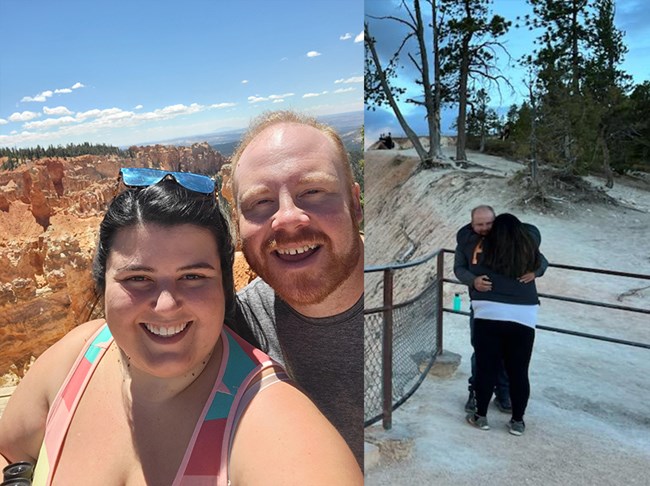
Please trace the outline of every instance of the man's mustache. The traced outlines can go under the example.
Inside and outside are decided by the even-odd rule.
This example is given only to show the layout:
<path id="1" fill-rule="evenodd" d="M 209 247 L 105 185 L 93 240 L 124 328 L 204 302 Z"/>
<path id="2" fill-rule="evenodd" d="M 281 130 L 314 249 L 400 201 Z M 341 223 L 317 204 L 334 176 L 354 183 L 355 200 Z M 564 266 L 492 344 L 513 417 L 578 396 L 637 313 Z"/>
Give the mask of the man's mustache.
<path id="1" fill-rule="evenodd" d="M 307 245 L 314 244 L 322 244 L 328 241 L 329 238 L 322 232 L 311 229 L 306 229 L 296 233 L 288 234 L 285 232 L 278 232 L 271 236 L 271 238 L 265 243 L 265 250 L 271 251 L 275 250 L 279 247 L 295 244 Z"/>

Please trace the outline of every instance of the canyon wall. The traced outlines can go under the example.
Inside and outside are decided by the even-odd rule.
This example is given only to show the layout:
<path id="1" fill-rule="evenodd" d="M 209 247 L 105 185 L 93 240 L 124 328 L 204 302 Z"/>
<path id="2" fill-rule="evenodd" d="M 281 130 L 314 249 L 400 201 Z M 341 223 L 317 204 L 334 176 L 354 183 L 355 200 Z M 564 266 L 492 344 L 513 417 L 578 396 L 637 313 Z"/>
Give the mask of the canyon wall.
<path id="1" fill-rule="evenodd" d="M 155 146 L 129 148 L 129 157 L 87 155 L 68 159 L 46 158 L 24 164 L 12 171 L 0 171 L 0 375 L 22 375 L 26 366 L 66 332 L 92 315 L 95 299 L 91 277 L 91 264 L 96 242 L 96 234 L 105 208 L 118 189 L 117 178 L 120 167 L 127 166 L 193 171 L 215 176 L 227 160 L 205 143 L 189 147 Z M 235 272 L 239 288 L 255 277 L 239 254 Z"/>

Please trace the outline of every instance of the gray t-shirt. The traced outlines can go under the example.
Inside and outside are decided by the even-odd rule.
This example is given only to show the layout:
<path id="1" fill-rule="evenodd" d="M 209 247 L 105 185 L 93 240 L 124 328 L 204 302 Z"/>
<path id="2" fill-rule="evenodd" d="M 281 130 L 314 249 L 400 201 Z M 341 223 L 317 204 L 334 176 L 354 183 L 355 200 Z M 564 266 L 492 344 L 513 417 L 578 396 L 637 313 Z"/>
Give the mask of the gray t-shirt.
<path id="1" fill-rule="evenodd" d="M 297 312 L 281 299 L 266 282 L 258 278 L 238 292 L 239 306 L 247 321 L 253 336 L 242 334 L 248 340 L 255 339 L 252 343 L 283 364 L 288 373 L 336 428 L 346 441 L 355 455 L 359 464 L 363 468 L 364 379 L 363 374 L 364 347 L 363 334 L 364 327 L 363 306 L 363 295 L 353 307 L 338 315 L 322 318 L 309 318 Z"/>

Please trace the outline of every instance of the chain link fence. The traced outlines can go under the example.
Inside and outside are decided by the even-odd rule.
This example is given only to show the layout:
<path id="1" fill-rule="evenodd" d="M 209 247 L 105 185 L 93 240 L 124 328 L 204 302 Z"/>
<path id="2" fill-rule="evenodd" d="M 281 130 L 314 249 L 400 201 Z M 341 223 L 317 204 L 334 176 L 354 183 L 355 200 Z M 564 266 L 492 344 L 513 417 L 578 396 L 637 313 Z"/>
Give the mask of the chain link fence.
<path id="1" fill-rule="evenodd" d="M 429 279 L 422 291 L 413 298 L 392 306 L 393 327 L 392 348 L 392 409 L 394 410 L 407 400 L 417 389 L 426 376 L 440 350 L 438 348 L 438 330 L 439 308 L 442 304 L 439 300 L 441 279 L 436 276 Z M 383 348 L 384 328 L 384 308 L 366 309 L 365 318 L 365 335 L 364 356 L 365 360 L 364 381 L 365 412 L 364 417 L 366 427 L 383 418 L 383 361 L 385 352 Z"/>

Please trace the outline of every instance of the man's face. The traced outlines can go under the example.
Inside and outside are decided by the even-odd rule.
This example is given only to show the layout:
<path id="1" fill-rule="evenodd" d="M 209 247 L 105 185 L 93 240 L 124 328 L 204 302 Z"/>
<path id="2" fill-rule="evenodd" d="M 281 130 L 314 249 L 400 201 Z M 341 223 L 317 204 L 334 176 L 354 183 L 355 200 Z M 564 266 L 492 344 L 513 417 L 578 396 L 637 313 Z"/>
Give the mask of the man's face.
<path id="1" fill-rule="evenodd" d="M 487 235 L 490 231 L 495 217 L 494 213 L 488 209 L 483 208 L 475 211 L 472 217 L 471 225 L 473 230 L 478 234 L 483 236 Z"/>
<path id="2" fill-rule="evenodd" d="M 264 130 L 254 138 L 241 155 L 233 175 L 239 230 L 244 254 L 251 267 L 288 303 L 295 308 L 321 303 L 336 291 L 340 292 L 359 279 L 350 277 L 353 272 L 362 274 L 363 254 L 358 228 L 361 215 L 359 185 L 350 186 L 346 181 L 340 157 L 332 141 L 316 128 L 293 123 L 279 123 Z M 359 289 L 349 288 L 353 293 Z"/>

